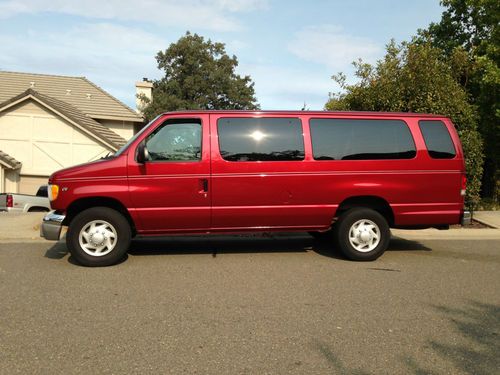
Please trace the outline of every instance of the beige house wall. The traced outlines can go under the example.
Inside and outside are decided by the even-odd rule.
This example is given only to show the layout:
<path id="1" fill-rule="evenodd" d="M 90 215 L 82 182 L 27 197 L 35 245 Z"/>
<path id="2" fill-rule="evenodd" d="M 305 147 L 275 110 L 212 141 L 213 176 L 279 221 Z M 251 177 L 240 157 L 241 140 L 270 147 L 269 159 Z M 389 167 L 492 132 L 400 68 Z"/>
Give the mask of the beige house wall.
<path id="1" fill-rule="evenodd" d="M 6 192 L 5 191 L 5 175 L 4 168 L 0 163 L 0 193 Z"/>
<path id="2" fill-rule="evenodd" d="M 15 193 L 19 193 L 19 170 L 4 170 L 4 188 L 3 192 Z"/>
<path id="3" fill-rule="evenodd" d="M 0 149 L 13 157 L 22 163 L 22 169 L 6 174 L 5 183 L 5 189 L 14 192 L 19 192 L 19 186 L 16 186 L 16 191 L 12 190 L 15 185 L 19 185 L 19 177 L 15 178 L 16 174 L 35 177 L 47 177 L 55 171 L 70 166 L 95 160 L 107 154 L 112 149 L 108 149 L 90 136 L 86 134 L 75 126 L 64 120 L 34 101 L 27 101 L 0 113 Z"/>
<path id="4" fill-rule="evenodd" d="M 41 185 L 46 185 L 48 182 L 48 176 L 41 177 L 37 176 L 31 176 L 21 175 L 19 183 L 19 193 L 22 194 L 35 195 Z"/>
<path id="5" fill-rule="evenodd" d="M 105 120 L 97 119 L 95 120 L 107 127 L 125 139 L 128 140 L 134 135 L 134 123 L 132 122 L 125 121 Z"/>

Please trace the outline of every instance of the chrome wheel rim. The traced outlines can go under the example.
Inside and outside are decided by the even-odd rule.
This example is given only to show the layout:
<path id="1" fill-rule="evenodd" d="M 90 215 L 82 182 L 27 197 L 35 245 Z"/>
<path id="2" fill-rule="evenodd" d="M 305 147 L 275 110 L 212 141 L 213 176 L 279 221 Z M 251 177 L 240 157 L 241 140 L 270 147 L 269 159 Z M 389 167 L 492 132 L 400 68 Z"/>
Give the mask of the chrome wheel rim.
<path id="1" fill-rule="evenodd" d="M 85 253 L 92 256 L 103 256 L 111 252 L 116 246 L 118 236 L 116 230 L 109 222 L 102 220 L 95 220 L 86 224 L 81 230 L 79 234 L 79 242 L 80 246 Z"/>
<path id="2" fill-rule="evenodd" d="M 352 247 L 356 250 L 364 253 L 369 252 L 375 249 L 380 242 L 381 235 L 380 230 L 377 224 L 370 220 L 364 219 L 356 221 L 350 228 L 349 233 L 349 241 Z"/>

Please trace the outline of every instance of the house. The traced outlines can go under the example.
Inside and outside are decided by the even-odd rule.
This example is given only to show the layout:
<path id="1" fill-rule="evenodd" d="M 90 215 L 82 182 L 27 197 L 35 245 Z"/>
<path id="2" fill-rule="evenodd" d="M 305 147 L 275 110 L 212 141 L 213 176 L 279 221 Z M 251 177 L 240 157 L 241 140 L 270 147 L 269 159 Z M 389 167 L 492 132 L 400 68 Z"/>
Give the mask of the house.
<path id="1" fill-rule="evenodd" d="M 99 159 L 108 153 L 118 150 L 136 132 L 143 126 L 143 118 L 136 112 L 84 77 L 75 77 L 0 71 L 0 192 L 34 194 L 39 186 L 46 183 L 51 173 L 62 168 Z M 150 83 L 137 83 L 137 91 L 148 94 Z"/>

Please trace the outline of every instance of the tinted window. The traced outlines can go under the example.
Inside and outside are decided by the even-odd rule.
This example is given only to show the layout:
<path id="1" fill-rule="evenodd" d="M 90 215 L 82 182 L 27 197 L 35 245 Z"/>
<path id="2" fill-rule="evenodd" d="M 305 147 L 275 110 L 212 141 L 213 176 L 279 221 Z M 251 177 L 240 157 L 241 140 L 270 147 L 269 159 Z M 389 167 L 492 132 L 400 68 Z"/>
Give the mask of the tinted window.
<path id="1" fill-rule="evenodd" d="M 279 161 L 304 160 L 304 147 L 301 123 L 299 119 L 291 118 L 222 118 L 218 120 L 219 144 L 222 156 L 225 160 L 232 161 Z"/>
<path id="2" fill-rule="evenodd" d="M 432 158 L 443 159 L 453 158 L 456 154 L 452 140 L 448 131 L 444 123 L 438 120 L 426 120 L 424 121 L 419 121 L 419 126 L 423 136 L 429 154 Z"/>
<path id="3" fill-rule="evenodd" d="M 48 197 L 48 189 L 47 185 L 44 185 L 40 186 L 36 194 L 36 196 L 41 197 Z"/>
<path id="4" fill-rule="evenodd" d="M 314 159 L 319 160 L 363 160 L 386 159 L 409 159 L 415 157 L 416 153 L 414 142 L 408 127 L 404 121 L 398 120 L 334 119 L 310 119 L 310 125 Z"/>
<path id="5" fill-rule="evenodd" d="M 169 120 L 160 126 L 151 134 L 146 139 L 146 144 L 150 157 L 150 161 L 198 161 L 201 157 L 201 123 L 196 120 Z"/>

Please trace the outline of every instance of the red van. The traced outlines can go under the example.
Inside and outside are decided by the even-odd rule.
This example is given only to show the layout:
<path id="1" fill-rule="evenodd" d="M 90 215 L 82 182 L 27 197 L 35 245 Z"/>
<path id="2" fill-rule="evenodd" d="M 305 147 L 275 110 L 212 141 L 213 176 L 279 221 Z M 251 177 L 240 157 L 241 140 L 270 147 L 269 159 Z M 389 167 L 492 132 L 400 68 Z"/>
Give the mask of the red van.
<path id="1" fill-rule="evenodd" d="M 124 147 L 108 158 L 58 171 L 49 178 L 52 211 L 42 220 L 41 235 L 50 240 L 59 240 L 61 226 L 69 226 L 66 239 L 69 252 L 84 266 L 102 266 L 114 264 L 124 256 L 134 236 L 233 233 L 256 231 L 306 231 L 316 236 L 332 233 L 332 241 L 349 258 L 355 260 L 374 260 L 386 250 L 390 239 L 390 228 L 442 227 L 470 221 L 470 213 L 464 210 L 465 178 L 464 158 L 457 133 L 450 119 L 441 116 L 403 113 L 273 111 L 188 111 L 161 114 L 131 139 Z"/>

